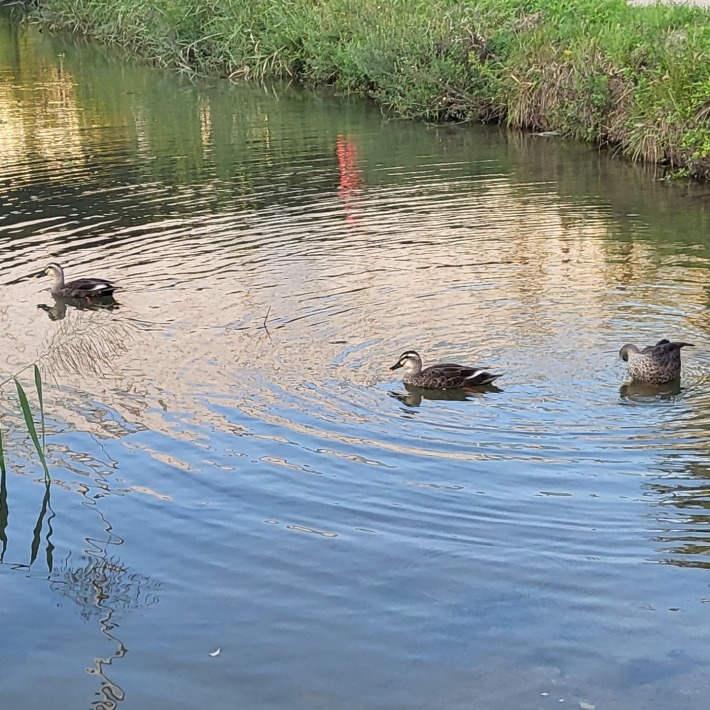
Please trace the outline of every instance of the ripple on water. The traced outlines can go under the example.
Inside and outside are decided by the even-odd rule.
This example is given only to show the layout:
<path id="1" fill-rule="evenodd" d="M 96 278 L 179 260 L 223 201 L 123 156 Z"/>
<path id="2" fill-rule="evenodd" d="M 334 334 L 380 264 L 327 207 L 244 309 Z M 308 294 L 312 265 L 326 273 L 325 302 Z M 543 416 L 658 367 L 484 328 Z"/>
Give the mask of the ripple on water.
<path id="1" fill-rule="evenodd" d="M 601 161 L 608 173 L 587 185 L 589 155 L 576 160 L 560 146 L 520 143 L 493 132 L 385 124 L 368 112 L 346 131 L 341 105 L 287 99 L 242 86 L 238 102 L 190 85 L 164 101 L 179 118 L 163 114 L 143 94 L 131 104 L 123 126 L 81 129 L 63 148 L 71 163 L 50 150 L 67 128 L 48 134 L 43 150 L 9 153 L 0 171 L 0 201 L 12 207 L 0 216 L 2 372 L 9 375 L 39 353 L 46 353 L 48 440 L 61 503 L 61 532 L 89 559 L 62 562 L 51 584 L 73 574 L 77 587 L 106 566 L 132 599 L 149 588 L 151 608 L 136 646 L 147 660 L 144 687 L 160 687 L 160 675 L 190 679 L 195 659 L 176 649 L 218 648 L 241 670 L 226 680 L 231 703 L 270 708 L 262 689 L 282 682 L 278 697 L 293 699 L 293 687 L 322 688 L 331 708 L 374 687 L 370 705 L 460 707 L 462 698 L 495 697 L 486 707 L 523 706 L 540 693 L 542 675 L 559 688 L 575 673 L 596 693 L 617 666 L 632 669 L 616 688 L 628 689 L 639 676 L 634 665 L 651 648 L 688 647 L 704 659 L 701 616 L 687 600 L 702 596 L 688 570 L 707 569 L 708 446 L 707 263 L 704 244 L 679 242 L 667 223 L 620 208 L 606 181 L 631 168 Z M 414 348 L 428 364 L 444 360 L 488 366 L 505 373 L 495 386 L 468 394 L 408 390 L 389 369 L 402 351 Z M 25 278 L 52 259 L 65 265 L 68 275 L 105 275 L 124 285 L 114 311 L 67 310 L 62 320 L 50 320 L 48 284 Z M 654 342 L 663 336 L 682 337 L 698 346 L 685 352 L 683 385 L 654 389 L 627 384 L 618 348 L 626 342 Z M 19 474 L 37 475 L 14 403 L 2 401 L 2 421 Z M 471 669 L 497 672 L 495 687 L 470 687 Z M 668 623 L 648 610 L 685 604 L 686 616 Z M 204 680 L 191 680 L 185 696 L 204 706 Z M 13 508 L 13 520 L 37 518 L 27 499 Z M 518 668 L 515 703 L 500 687 Z M 549 167 L 550 151 L 570 162 L 570 171 Z M 0 135 L 18 116 L 4 109 Z M 161 136 L 152 133 L 153 110 L 160 114 Z M 107 554 L 109 545 L 125 551 L 126 561 Z M 107 518 L 122 528 L 120 544 Z M 151 571 L 131 576 L 131 563 Z"/>

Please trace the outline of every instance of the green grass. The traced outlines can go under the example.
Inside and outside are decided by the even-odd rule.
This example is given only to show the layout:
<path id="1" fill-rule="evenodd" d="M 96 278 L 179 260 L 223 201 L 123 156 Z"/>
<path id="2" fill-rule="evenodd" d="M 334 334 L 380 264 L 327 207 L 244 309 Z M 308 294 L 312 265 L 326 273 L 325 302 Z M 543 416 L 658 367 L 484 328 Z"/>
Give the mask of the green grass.
<path id="1" fill-rule="evenodd" d="M 85 33 L 106 42 L 117 43 L 161 65 L 187 71 L 216 72 L 234 79 L 290 77 L 308 85 L 332 85 L 341 90 L 372 96 L 394 114 L 435 121 L 496 121 L 518 128 L 559 131 L 566 136 L 615 147 L 632 158 L 665 164 L 699 178 L 710 178 L 710 11 L 684 5 L 631 7 L 621 0 L 172 0 L 41 0 L 34 16 L 53 27 Z"/>

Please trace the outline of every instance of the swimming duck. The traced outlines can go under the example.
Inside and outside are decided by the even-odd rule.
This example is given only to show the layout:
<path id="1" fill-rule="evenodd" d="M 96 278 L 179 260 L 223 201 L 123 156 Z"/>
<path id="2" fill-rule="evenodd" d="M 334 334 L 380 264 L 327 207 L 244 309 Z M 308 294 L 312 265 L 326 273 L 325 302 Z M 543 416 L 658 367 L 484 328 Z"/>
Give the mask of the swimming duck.
<path id="1" fill-rule="evenodd" d="M 685 342 L 672 342 L 667 339 L 663 339 L 654 345 L 645 347 L 641 351 L 635 344 L 627 344 L 622 347 L 619 353 L 622 360 L 628 362 L 628 373 L 634 381 L 643 382 L 651 384 L 663 384 L 679 378 L 681 371 L 681 348 L 693 345 Z"/>
<path id="2" fill-rule="evenodd" d="M 422 361 L 420 356 L 416 351 L 410 350 L 403 353 L 395 364 L 388 369 L 392 371 L 404 367 L 405 371 L 403 382 L 416 387 L 435 389 L 454 389 L 475 387 L 491 383 L 502 375 L 494 374 L 480 368 L 449 363 L 441 363 L 422 369 Z"/>
<path id="3" fill-rule="evenodd" d="M 65 283 L 64 278 L 64 273 L 62 267 L 56 263 L 49 263 L 37 276 L 49 275 L 54 277 L 54 283 L 50 292 L 56 296 L 76 298 L 87 298 L 103 296 L 110 296 L 117 289 L 121 287 L 116 284 L 106 279 L 89 278 L 81 278 Z"/>

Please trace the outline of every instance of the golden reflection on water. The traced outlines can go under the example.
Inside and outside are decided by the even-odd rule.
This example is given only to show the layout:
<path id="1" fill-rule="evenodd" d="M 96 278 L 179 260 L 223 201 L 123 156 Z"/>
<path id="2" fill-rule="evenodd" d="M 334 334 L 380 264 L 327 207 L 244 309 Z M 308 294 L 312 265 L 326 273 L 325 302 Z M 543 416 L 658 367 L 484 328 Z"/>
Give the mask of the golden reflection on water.
<path id="1" fill-rule="evenodd" d="M 326 422 L 334 416 L 356 425 L 370 421 L 371 411 L 354 409 L 331 397 L 334 383 L 346 383 L 356 393 L 392 381 L 385 365 L 400 350 L 416 346 L 429 358 L 462 358 L 506 369 L 501 387 L 549 379 L 547 358 L 555 358 L 555 377 L 599 381 L 614 369 L 615 319 L 643 318 L 649 311 L 682 329 L 707 330 L 707 270 L 694 268 L 692 280 L 683 277 L 687 256 L 671 251 L 665 254 L 647 239 L 615 240 L 615 224 L 606 208 L 579 207 L 545 182 L 519 182 L 513 173 L 470 179 L 462 162 L 384 168 L 372 160 L 377 149 L 354 131 L 332 130 L 298 136 L 283 122 L 278 96 L 255 92 L 253 103 L 224 112 L 224 96 L 191 91 L 176 119 L 182 128 L 156 129 L 157 104 L 133 91 L 137 70 L 108 95 L 76 96 L 92 69 L 39 51 L 29 32 L 21 46 L 18 76 L 0 84 L 5 99 L 0 141 L 9 148 L 0 173 L 16 181 L 43 175 L 60 182 L 70 172 L 90 180 L 86 158 L 93 150 L 111 164 L 118 150 L 144 164 L 153 177 L 137 191 L 96 184 L 108 212 L 156 204 L 159 210 L 133 225 L 98 214 L 98 225 L 79 228 L 66 217 L 35 234 L 28 223 L 22 261 L 11 265 L 13 309 L 3 308 L 0 319 L 11 346 L 3 353 L 2 371 L 10 373 L 43 352 L 44 371 L 62 383 L 62 395 L 51 403 L 57 416 L 79 428 L 114 436 L 122 429 L 105 429 L 102 413 L 86 418 L 87 396 L 93 395 L 132 425 L 195 441 L 187 425 L 164 416 L 165 412 L 189 414 L 191 421 L 233 434 L 245 430 L 214 411 L 208 399 L 223 397 L 247 415 L 301 432 L 314 429 L 277 410 L 292 395 L 291 408 L 310 408 L 314 419 Z M 298 148 L 330 157 L 304 177 L 330 187 L 308 203 L 225 199 L 226 175 L 238 180 L 238 196 L 261 191 L 240 168 L 225 173 L 224 132 L 232 145 L 245 141 L 268 169 L 285 161 L 283 132 L 296 155 L 295 174 L 302 170 Z M 45 286 L 21 278 L 51 258 L 61 259 L 74 275 L 96 269 L 126 286 L 111 313 L 80 312 L 50 300 Z M 400 445 L 332 431 L 325 423 L 319 433 L 327 438 L 399 450 Z M 166 184 L 161 173 L 171 141 L 175 164 Z M 82 240 L 78 260 L 66 245 L 67 237 Z M 198 188 L 195 170 L 209 177 Z M 586 361 L 575 355 L 585 348 L 592 354 Z M 680 292 L 685 315 L 677 312 Z M 465 457 L 461 451 L 435 454 Z"/>
<path id="2" fill-rule="evenodd" d="M 363 201 L 361 226 L 327 248 L 321 241 L 300 237 L 312 228 L 313 214 L 254 211 L 237 219 L 255 226 L 240 230 L 240 237 L 255 246 L 246 253 L 210 253 L 220 226 L 192 231 L 182 238 L 162 242 L 157 263 L 132 265 L 135 244 L 113 247 L 101 273 L 126 284 L 119 309 L 110 313 L 73 312 L 55 324 L 35 307 L 44 299 L 46 284 L 30 281 L 17 284 L 14 312 L 1 315 L 8 336 L 23 347 L 6 352 L 3 371 L 10 372 L 38 353 L 50 352 L 44 366 L 68 388 L 102 394 L 101 400 L 130 422 L 173 435 L 182 435 L 162 415 L 162 411 L 185 412 L 226 432 L 233 427 L 199 402 L 197 395 L 231 397 L 248 414 L 285 423 L 271 412 L 285 391 L 296 392 L 305 402 L 314 397 L 326 408 L 338 405 L 337 414 L 355 422 L 371 416 L 367 412 L 349 411 L 303 385 L 332 379 L 363 388 L 392 381 L 386 365 L 400 350 L 418 346 L 427 357 L 464 358 L 506 370 L 502 383 L 547 377 L 514 354 L 519 347 L 565 353 L 598 347 L 600 334 L 611 330 L 610 315 L 621 306 L 627 314 L 645 309 L 642 285 L 629 305 L 627 287 L 656 281 L 661 288 L 647 291 L 657 311 L 674 314 L 678 297 L 668 273 L 647 248 L 634 257 L 634 276 L 619 284 L 618 265 L 612 262 L 603 238 L 607 227 L 601 215 L 575 228 L 566 227 L 564 214 L 553 195 L 536 195 L 534 217 L 513 188 L 499 181 L 479 193 L 436 200 L 436 211 L 407 203 L 406 188 L 371 194 Z M 697 319 L 706 300 L 707 274 L 701 270 L 695 282 L 683 286 L 683 303 Z M 556 373 L 572 378 L 581 365 L 584 377 L 598 377 L 595 363 L 557 360 Z M 339 220 L 331 203 L 321 207 L 323 230 L 337 235 Z M 278 250 L 278 241 L 289 235 L 300 245 L 298 251 Z M 403 235 L 387 235 L 391 222 L 401 220 Z M 156 291 L 152 285 L 167 275 L 175 282 Z M 437 190 L 456 193 L 456 184 L 437 183 Z M 614 356 L 605 355 L 604 370 L 614 368 Z M 71 422 L 73 404 L 59 413 Z M 450 228 L 463 214 L 466 224 Z M 262 326 L 268 311 L 268 333 Z M 430 352 L 435 343 L 449 343 Z"/>
<path id="3" fill-rule="evenodd" d="M 25 68 L 32 67 L 29 75 L 22 72 L 15 78 L 15 82 L 0 82 L 0 153 L 3 157 L 0 167 L 0 180 L 5 176 L 31 178 L 34 163 L 41 162 L 47 175 L 52 179 L 61 180 L 63 176 L 63 168 L 67 163 L 82 164 L 86 158 L 81 132 L 83 111 L 77 104 L 74 79 L 70 72 L 63 71 L 61 61 L 56 65 L 54 58 L 47 58 L 47 62 L 36 64 L 37 55 L 22 44 L 19 52 L 28 54 L 21 57 L 18 66 Z"/>

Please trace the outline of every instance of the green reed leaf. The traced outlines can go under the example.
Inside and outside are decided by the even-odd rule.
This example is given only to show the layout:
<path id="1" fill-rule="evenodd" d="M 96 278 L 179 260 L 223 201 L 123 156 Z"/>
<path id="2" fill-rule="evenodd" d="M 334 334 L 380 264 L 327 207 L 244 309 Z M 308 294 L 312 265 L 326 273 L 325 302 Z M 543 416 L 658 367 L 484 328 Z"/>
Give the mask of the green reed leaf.
<path id="1" fill-rule="evenodd" d="M 46 450 L 45 431 L 45 419 L 43 401 L 42 379 L 37 364 L 34 364 L 34 378 L 39 401 L 41 422 L 42 442 L 42 448 L 44 452 Z"/>
<path id="2" fill-rule="evenodd" d="M 5 462 L 4 458 L 3 443 L 2 432 L 0 429 L 0 473 L 4 475 L 6 472 Z"/>
<path id="3" fill-rule="evenodd" d="M 33 418 L 29 403 L 23 387 L 19 381 L 15 378 L 16 385 L 23 415 L 27 428 L 39 457 L 43 467 L 45 475 L 45 480 L 49 481 L 50 475 L 43 448 L 40 443 Z"/>

